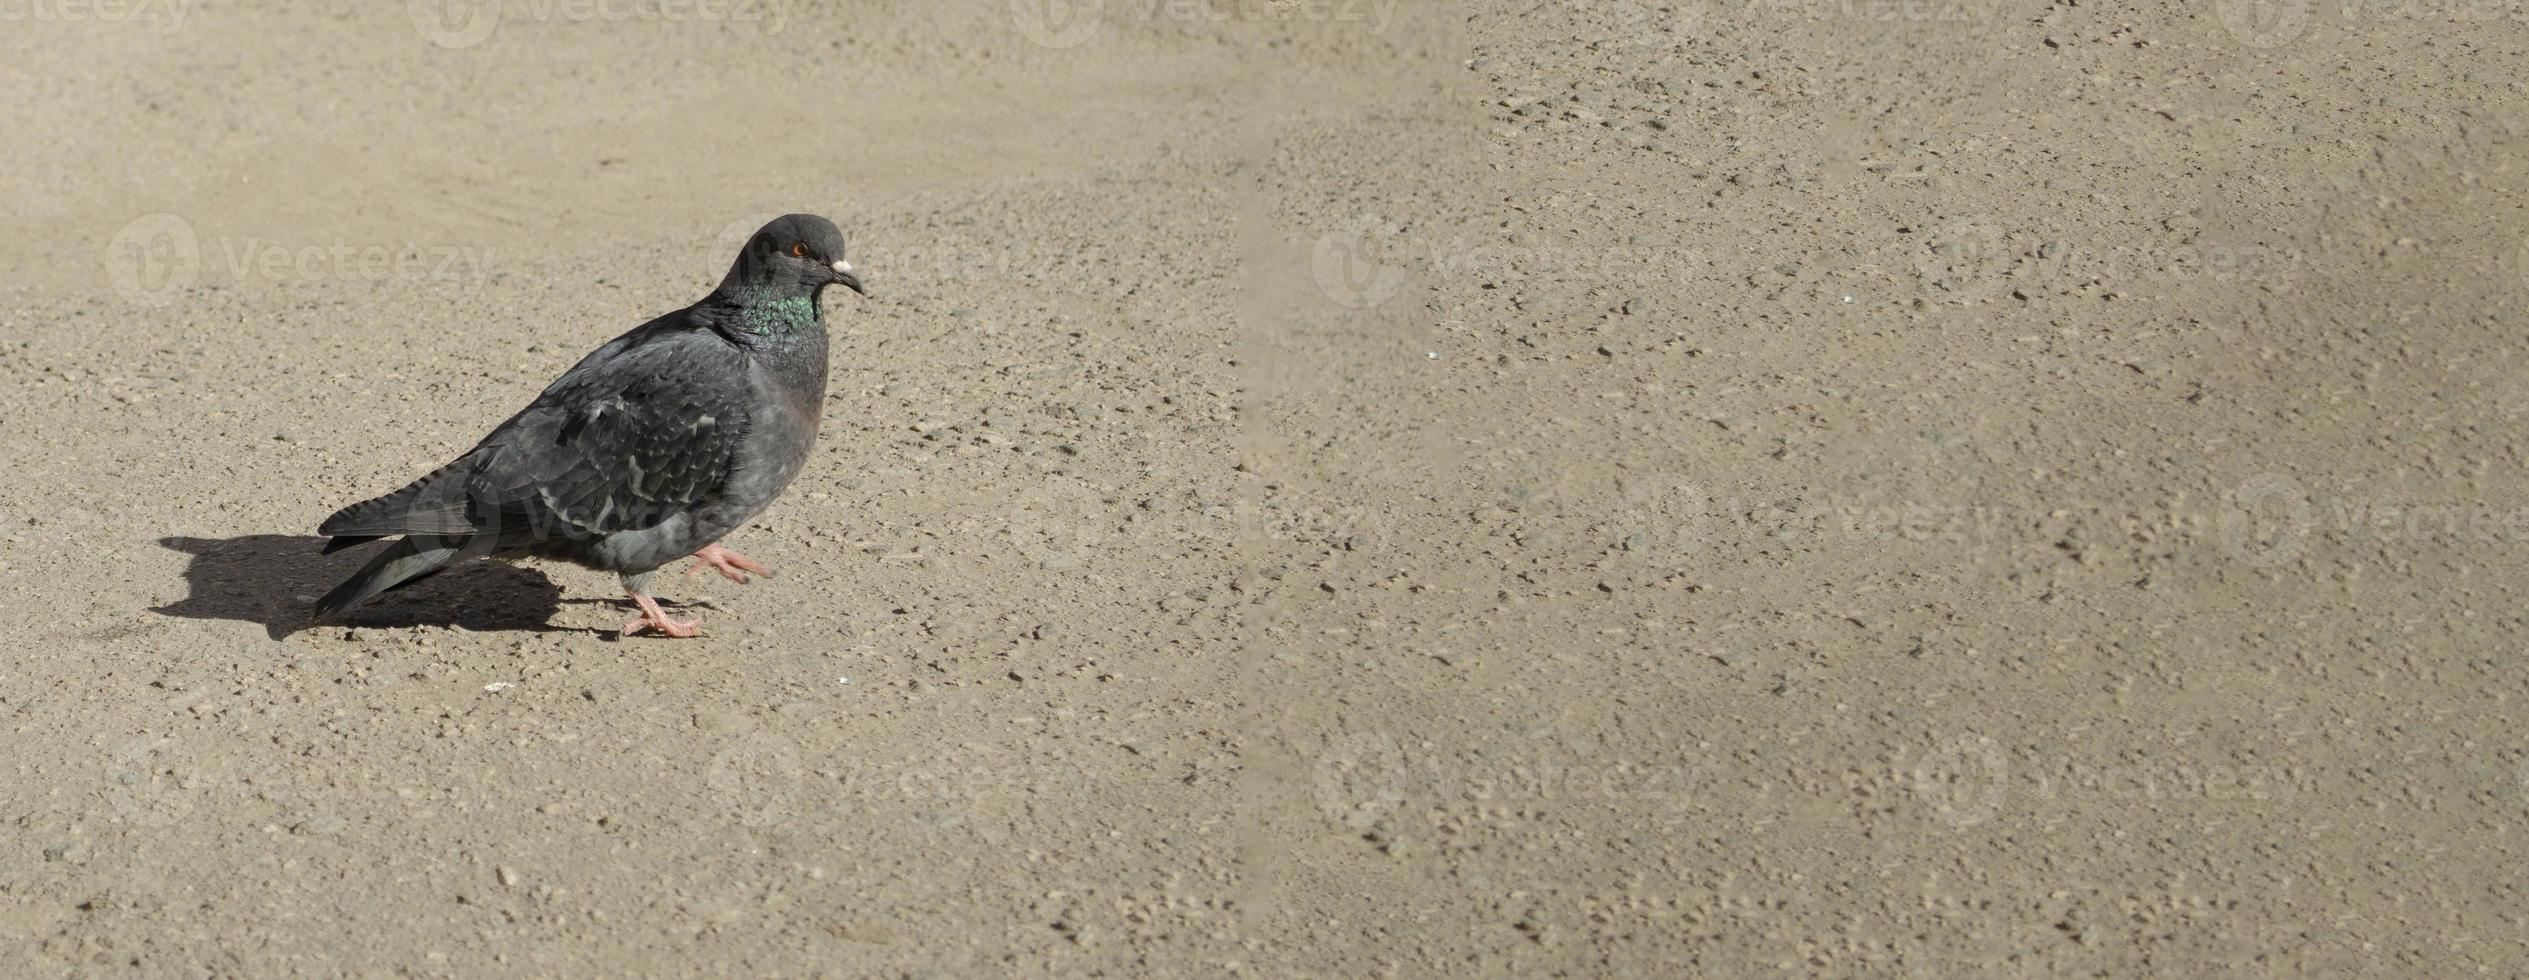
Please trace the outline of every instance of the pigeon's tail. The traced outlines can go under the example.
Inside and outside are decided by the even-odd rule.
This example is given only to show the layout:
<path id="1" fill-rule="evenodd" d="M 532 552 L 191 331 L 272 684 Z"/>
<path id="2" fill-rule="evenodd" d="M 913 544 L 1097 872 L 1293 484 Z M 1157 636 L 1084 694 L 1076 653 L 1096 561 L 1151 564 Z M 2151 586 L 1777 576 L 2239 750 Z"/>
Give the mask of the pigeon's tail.
<path id="1" fill-rule="evenodd" d="M 322 536 L 337 539 L 326 548 L 327 553 L 386 537 L 404 534 L 445 535 L 467 534 L 475 530 L 467 481 L 480 461 L 480 449 L 390 494 L 349 506 L 329 517 L 318 530 Z"/>
<path id="2" fill-rule="evenodd" d="M 415 536 L 401 539 L 375 557 L 357 573 L 318 601 L 315 617 L 318 622 L 333 621 L 356 606 L 382 593 L 405 586 L 443 570 L 469 554 L 476 537 Z"/>

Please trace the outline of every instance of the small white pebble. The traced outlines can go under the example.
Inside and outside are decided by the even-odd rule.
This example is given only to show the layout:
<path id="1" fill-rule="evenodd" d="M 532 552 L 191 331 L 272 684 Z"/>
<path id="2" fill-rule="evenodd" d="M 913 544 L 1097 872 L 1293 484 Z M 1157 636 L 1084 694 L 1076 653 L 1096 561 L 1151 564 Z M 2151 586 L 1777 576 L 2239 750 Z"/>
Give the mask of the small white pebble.
<path id="1" fill-rule="evenodd" d="M 500 693 L 516 686 L 514 682 L 501 681 L 486 684 L 483 690 L 490 693 Z"/>
<path id="2" fill-rule="evenodd" d="M 852 683 L 851 678 L 847 676 L 842 676 L 840 679 L 840 683 L 844 685 L 848 685 Z"/>
<path id="3" fill-rule="evenodd" d="M 1850 295 L 1846 295 L 1841 298 L 1844 303 L 1850 303 L 1854 302 L 1854 298 Z"/>
<path id="4" fill-rule="evenodd" d="M 1431 352 L 1427 352 L 1427 359 L 1437 359 L 1440 355 L 1435 351 Z"/>

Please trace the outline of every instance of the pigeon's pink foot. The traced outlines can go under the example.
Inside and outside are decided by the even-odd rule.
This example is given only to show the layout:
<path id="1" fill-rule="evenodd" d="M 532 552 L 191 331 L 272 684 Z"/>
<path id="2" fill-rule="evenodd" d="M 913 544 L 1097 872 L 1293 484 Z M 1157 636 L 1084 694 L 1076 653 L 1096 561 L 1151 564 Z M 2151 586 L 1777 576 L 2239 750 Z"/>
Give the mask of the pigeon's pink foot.
<path id="1" fill-rule="evenodd" d="M 629 637 L 646 629 L 655 631 L 669 638 L 691 638 L 699 635 L 701 623 L 699 619 L 681 622 L 667 616 L 653 597 L 635 593 L 630 596 L 642 611 L 643 615 L 627 623 L 620 632 L 622 636 Z"/>
<path id="2" fill-rule="evenodd" d="M 715 570 L 731 581 L 741 584 L 749 584 L 748 572 L 768 578 L 775 576 L 771 569 L 713 543 L 694 554 L 697 563 L 690 567 L 686 574 L 688 580 L 707 568 Z"/>

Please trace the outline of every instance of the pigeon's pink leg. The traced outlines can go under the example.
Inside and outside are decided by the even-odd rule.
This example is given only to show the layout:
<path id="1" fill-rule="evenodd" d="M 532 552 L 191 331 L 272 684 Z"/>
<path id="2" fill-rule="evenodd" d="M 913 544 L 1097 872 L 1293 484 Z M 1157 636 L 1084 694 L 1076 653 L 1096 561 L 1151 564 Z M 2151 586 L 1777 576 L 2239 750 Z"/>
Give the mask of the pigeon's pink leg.
<path id="1" fill-rule="evenodd" d="M 654 630 L 670 638 L 690 638 L 699 635 L 701 623 L 699 619 L 682 622 L 669 618 L 653 597 L 635 592 L 630 596 L 643 612 L 642 616 L 623 626 L 622 635 L 628 637 L 647 629 Z"/>
<path id="2" fill-rule="evenodd" d="M 771 569 L 715 544 L 705 547 L 692 555 L 698 561 L 688 569 L 686 576 L 689 580 L 706 568 L 715 570 L 728 579 L 739 584 L 749 584 L 746 572 L 769 578 L 775 576 Z"/>

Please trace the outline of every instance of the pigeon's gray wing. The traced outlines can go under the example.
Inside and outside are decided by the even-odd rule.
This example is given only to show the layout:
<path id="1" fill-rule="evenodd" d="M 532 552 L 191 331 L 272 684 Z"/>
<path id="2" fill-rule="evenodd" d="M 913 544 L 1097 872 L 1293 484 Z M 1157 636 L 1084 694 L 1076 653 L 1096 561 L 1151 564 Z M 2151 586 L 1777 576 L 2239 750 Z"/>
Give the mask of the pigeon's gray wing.
<path id="1" fill-rule="evenodd" d="M 708 498 L 729 474 L 741 438 L 754 417 L 745 355 L 705 331 L 644 329 L 593 353 L 458 461 L 393 494 L 347 509 L 324 524 L 321 533 L 343 540 L 402 534 L 495 534 L 502 550 L 558 541 L 577 541 L 656 526 Z"/>
<path id="2" fill-rule="evenodd" d="M 626 349 L 589 371 L 575 371 L 555 383 L 536 403 L 484 440 L 490 455 L 470 474 L 468 495 L 497 514 L 503 546 L 590 538 L 653 527 L 691 509 L 717 491 L 732 470 L 735 454 L 753 415 L 747 365 L 741 353 L 706 333 L 680 332 Z"/>

